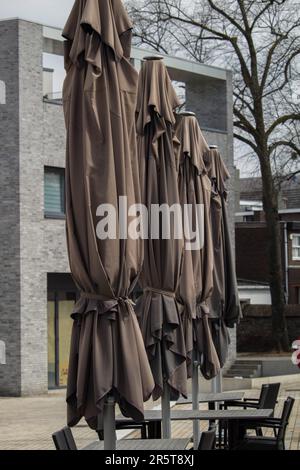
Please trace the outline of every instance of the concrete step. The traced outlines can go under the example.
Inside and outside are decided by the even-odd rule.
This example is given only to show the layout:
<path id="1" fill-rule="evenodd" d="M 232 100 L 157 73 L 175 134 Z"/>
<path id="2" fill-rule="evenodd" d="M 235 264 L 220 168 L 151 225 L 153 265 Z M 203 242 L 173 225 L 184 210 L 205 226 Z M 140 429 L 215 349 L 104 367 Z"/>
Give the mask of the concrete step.
<path id="1" fill-rule="evenodd" d="M 257 369 L 260 365 L 242 365 L 234 363 L 231 367 L 231 368 L 240 369 L 249 370 L 253 370 Z"/>
<path id="2" fill-rule="evenodd" d="M 244 360 L 240 360 L 238 359 L 233 363 L 229 369 L 224 375 L 224 377 L 233 378 L 237 377 L 250 378 L 248 379 L 256 378 L 261 376 L 261 363 L 260 361 Z"/>
<path id="3" fill-rule="evenodd" d="M 237 360 L 233 363 L 235 364 L 244 365 L 251 365 L 255 366 L 256 365 L 260 365 L 261 363 L 261 361 L 251 360 L 248 361 L 244 360 Z"/>
<path id="4" fill-rule="evenodd" d="M 251 379 L 256 378 L 258 377 L 254 374 L 243 374 L 227 373 L 223 376 L 226 378 L 240 378 Z"/>
<path id="5" fill-rule="evenodd" d="M 226 374 L 226 376 L 231 375 L 235 376 L 236 377 L 250 377 L 250 375 L 254 377 L 258 377 L 257 371 L 255 370 L 251 370 L 250 372 L 246 372 L 242 370 L 229 370 Z"/>
<path id="6" fill-rule="evenodd" d="M 230 374 L 236 376 L 247 377 L 251 375 L 256 377 L 259 376 L 258 371 L 256 370 L 245 371 L 243 370 L 232 370 L 230 369 L 227 373 L 226 375 Z"/>

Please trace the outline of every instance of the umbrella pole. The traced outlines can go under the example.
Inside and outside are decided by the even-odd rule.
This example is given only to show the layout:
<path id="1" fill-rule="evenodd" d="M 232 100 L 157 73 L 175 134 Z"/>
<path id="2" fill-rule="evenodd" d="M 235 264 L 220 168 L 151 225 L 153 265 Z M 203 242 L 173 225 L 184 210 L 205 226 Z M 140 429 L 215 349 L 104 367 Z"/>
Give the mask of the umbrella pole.
<path id="1" fill-rule="evenodd" d="M 199 365 L 197 359 L 196 353 L 194 350 L 193 357 L 193 364 L 192 387 L 192 402 L 193 410 L 198 410 L 199 408 L 199 378 L 198 367 Z M 197 420 L 193 420 L 193 437 L 194 449 L 197 449 L 200 440 L 200 436 L 199 423 Z"/>
<path id="2" fill-rule="evenodd" d="M 217 388 L 220 394 L 221 392 L 222 394 L 223 389 L 222 378 L 222 369 L 221 369 L 217 377 L 216 378 L 217 384 Z"/>
<path id="3" fill-rule="evenodd" d="M 166 439 L 170 439 L 171 437 L 171 429 L 170 408 L 170 390 L 169 385 L 165 382 L 162 398 L 161 402 L 162 408 L 162 430 L 163 438 Z"/>
<path id="4" fill-rule="evenodd" d="M 222 393 L 223 389 L 222 382 L 222 369 L 221 369 L 218 375 L 213 379 L 212 380 L 212 393 Z"/>
<path id="5" fill-rule="evenodd" d="M 212 392 L 215 393 L 222 393 L 223 389 L 222 376 L 222 369 L 220 369 L 220 371 L 218 375 L 213 379 L 212 384 Z M 221 342 L 221 320 L 219 320 L 219 330 L 218 334 L 219 338 L 219 345 Z"/>
<path id="6" fill-rule="evenodd" d="M 216 384 L 218 393 L 222 393 L 223 391 L 223 382 L 222 377 L 223 379 L 222 373 L 223 375 L 223 369 L 221 368 L 219 373 L 217 377 L 216 378 Z M 220 320 L 219 337 L 219 343 L 221 343 L 221 318 Z"/>
<path id="7" fill-rule="evenodd" d="M 113 397 L 109 396 L 106 401 L 104 407 L 103 419 L 104 437 L 104 450 L 116 450 L 116 436 L 115 413 L 115 401 Z"/>

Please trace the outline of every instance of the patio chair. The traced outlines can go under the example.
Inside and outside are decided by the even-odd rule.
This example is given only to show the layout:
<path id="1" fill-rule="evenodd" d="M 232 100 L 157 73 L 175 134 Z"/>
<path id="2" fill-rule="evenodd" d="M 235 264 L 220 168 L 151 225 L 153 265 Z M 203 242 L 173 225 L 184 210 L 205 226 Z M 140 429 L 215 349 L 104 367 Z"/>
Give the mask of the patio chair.
<path id="1" fill-rule="evenodd" d="M 71 430 L 69 427 L 65 427 L 63 430 L 64 435 L 67 442 L 67 444 L 69 448 L 68 450 L 77 450 L 77 447 Z"/>
<path id="2" fill-rule="evenodd" d="M 62 430 L 58 431 L 53 434 L 52 433 L 52 437 L 56 450 L 69 450 L 69 448 L 64 432 L 63 428 Z"/>
<path id="3" fill-rule="evenodd" d="M 201 436 L 198 448 L 199 451 L 206 450 L 214 450 L 215 446 L 216 436 L 216 431 L 213 427 L 207 431 L 201 433 Z"/>
<path id="4" fill-rule="evenodd" d="M 238 450 L 285 450 L 285 437 L 286 431 L 289 421 L 290 416 L 292 411 L 295 399 L 289 396 L 285 401 L 281 417 L 279 418 L 268 418 L 261 421 L 257 421 L 256 425 L 260 428 L 266 428 L 273 429 L 274 433 L 274 437 L 265 436 L 261 435 L 257 436 L 251 436 L 245 435 L 243 439 L 240 443 L 236 448 Z"/>
<path id="5" fill-rule="evenodd" d="M 265 385 L 263 390 L 262 390 L 260 399 L 258 400 L 258 404 L 257 408 L 264 409 L 272 409 L 273 411 L 272 417 L 274 414 L 274 412 L 277 402 L 278 395 L 280 387 L 280 383 L 271 384 Z M 253 429 L 255 430 L 257 436 L 263 436 L 261 428 L 254 423 L 249 422 L 246 427 L 244 433 L 248 430 Z"/>
<path id="6" fill-rule="evenodd" d="M 273 383 L 269 384 L 262 384 L 260 395 L 258 399 L 252 398 L 245 398 L 241 401 L 230 401 L 221 406 L 221 408 L 226 409 L 230 407 L 237 407 L 247 409 L 247 408 L 266 409 L 274 409 L 277 402 L 277 399 L 281 383 Z"/>
<path id="7" fill-rule="evenodd" d="M 55 432 L 52 436 L 56 449 L 57 450 L 77 450 L 77 448 L 71 429 L 67 427 L 66 427 L 61 430 L 57 432 Z"/>
<path id="8" fill-rule="evenodd" d="M 262 384 L 260 395 L 258 399 L 252 398 L 246 398 L 241 401 L 231 401 L 224 404 L 219 407 L 222 409 L 227 409 L 231 407 L 236 407 L 246 409 L 252 408 L 253 409 L 272 409 L 274 414 L 275 407 L 277 403 L 277 399 L 281 383 L 272 383 L 270 384 Z M 227 444 L 227 428 L 226 423 L 220 421 L 219 426 L 219 446 L 222 442 L 222 432 L 224 436 L 223 445 L 226 446 Z M 247 429 L 254 429 L 257 436 L 262 436 L 262 431 L 260 427 L 249 421 L 245 430 L 241 427 L 240 431 L 240 435 L 244 435 Z"/>

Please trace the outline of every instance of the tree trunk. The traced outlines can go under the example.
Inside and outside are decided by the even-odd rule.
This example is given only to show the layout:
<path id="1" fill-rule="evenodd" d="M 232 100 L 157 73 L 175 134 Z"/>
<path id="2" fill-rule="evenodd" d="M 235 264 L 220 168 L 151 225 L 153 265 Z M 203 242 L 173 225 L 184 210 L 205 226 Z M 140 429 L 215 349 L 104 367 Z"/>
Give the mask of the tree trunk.
<path id="1" fill-rule="evenodd" d="M 285 315 L 285 301 L 283 279 L 282 246 L 281 233 L 278 209 L 278 195 L 273 181 L 271 167 L 268 153 L 264 149 L 260 156 L 262 177 L 263 193 L 263 202 L 266 220 L 267 230 L 267 238 L 269 262 L 270 289 L 272 302 L 272 331 L 274 342 L 274 346 L 277 351 L 289 351 L 290 347 L 286 320 Z"/>

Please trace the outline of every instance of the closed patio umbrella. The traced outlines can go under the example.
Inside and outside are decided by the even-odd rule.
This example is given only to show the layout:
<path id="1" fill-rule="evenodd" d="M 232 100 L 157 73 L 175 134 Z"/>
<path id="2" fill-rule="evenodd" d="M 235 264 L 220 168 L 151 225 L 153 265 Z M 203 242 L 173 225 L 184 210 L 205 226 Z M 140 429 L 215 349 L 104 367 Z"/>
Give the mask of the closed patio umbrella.
<path id="1" fill-rule="evenodd" d="M 211 179 L 213 189 L 212 194 L 211 216 L 214 250 L 214 273 L 213 289 L 209 304 L 210 326 L 221 366 L 223 367 L 227 359 L 230 340 L 227 328 L 233 328 L 239 320 L 241 316 L 241 311 L 237 287 L 236 273 L 231 241 L 229 226 L 227 203 L 228 192 L 226 184 L 230 177 L 229 173 L 218 150 L 212 147 L 205 155 L 205 162 L 209 178 Z"/>
<path id="2" fill-rule="evenodd" d="M 135 109 L 138 75 L 130 62 L 131 34 L 132 25 L 120 0 L 76 0 L 72 11 L 63 32 L 65 40 L 65 58 L 67 74 L 64 85 L 63 96 L 67 135 L 66 190 L 67 237 L 71 272 L 80 291 L 80 298 L 75 307 L 72 315 L 74 322 L 72 336 L 67 389 L 68 425 L 75 426 L 83 416 L 91 428 L 101 427 L 104 406 L 107 398 L 113 396 L 124 414 L 138 420 L 143 419 L 143 402 L 151 396 L 154 384 L 142 337 L 130 298 L 142 266 L 142 241 L 122 238 L 119 233 L 119 223 L 114 237 L 105 240 L 98 224 L 105 214 L 98 210 L 101 204 L 109 204 L 116 212 L 117 222 L 119 213 L 119 197 L 127 197 L 129 206 L 140 201 L 140 195 L 136 146 Z"/>
<path id="3" fill-rule="evenodd" d="M 179 295 L 184 305 L 184 319 L 188 364 L 188 376 L 192 377 L 192 358 L 194 350 L 199 361 L 202 373 L 208 380 L 219 373 L 220 366 L 209 326 L 208 315 L 208 301 L 213 289 L 213 245 L 210 218 L 211 194 L 211 182 L 207 175 L 203 159 L 205 153 L 210 150 L 204 138 L 196 117 L 192 115 L 179 115 L 177 119 L 176 136 L 180 142 L 179 163 L 179 188 L 181 205 L 190 205 L 192 212 L 194 228 L 197 215 L 197 207 L 202 206 L 201 215 L 198 213 L 198 225 L 201 230 L 201 247 L 191 250 L 185 250 L 183 271 L 180 283 Z"/>
<path id="4" fill-rule="evenodd" d="M 190 227 L 194 232 L 198 230 L 199 246 L 195 245 L 185 249 L 183 271 L 178 292 L 180 299 L 184 306 L 184 313 L 183 313 L 187 354 L 188 377 L 193 377 L 192 395 L 193 399 L 193 409 L 198 410 L 199 406 L 198 365 L 199 363 L 203 374 L 207 379 L 217 374 L 220 368 L 219 361 L 208 322 L 208 308 L 207 303 L 213 288 L 213 249 L 210 219 L 211 191 L 211 182 L 206 173 L 203 156 L 210 149 L 204 138 L 197 120 L 193 113 L 183 113 L 177 116 L 176 131 L 176 136 L 180 142 L 179 157 L 179 190 L 182 207 L 190 207 L 189 219 Z M 199 438 L 199 424 L 195 420 L 193 427 L 194 446 L 198 446 Z M 201 213 L 196 209 L 201 207 Z"/>
<path id="5" fill-rule="evenodd" d="M 181 394 L 187 396 L 186 352 L 180 306 L 176 299 L 176 293 L 180 277 L 183 255 L 183 239 L 175 239 L 172 229 L 170 239 L 163 239 L 161 230 L 157 239 L 150 236 L 145 242 L 145 257 L 141 279 L 142 295 L 138 300 L 136 309 L 155 382 L 155 388 L 152 395 L 155 400 L 162 396 L 167 384 L 173 398 L 177 398 Z M 169 207 L 176 203 L 179 207 L 178 176 L 174 146 L 179 145 L 174 138 L 175 117 L 173 112 L 179 103 L 163 61 L 159 59 L 150 58 L 142 63 L 139 81 L 137 111 L 138 151 L 142 198 L 142 202 L 147 206 L 149 214 L 149 233 L 155 222 L 151 215 L 151 208 L 153 204 L 161 205 L 165 203 Z M 164 221 L 163 215 L 160 222 Z"/>

